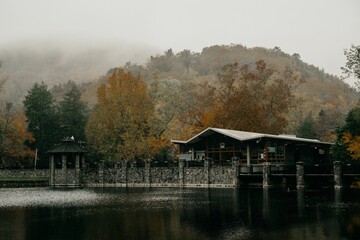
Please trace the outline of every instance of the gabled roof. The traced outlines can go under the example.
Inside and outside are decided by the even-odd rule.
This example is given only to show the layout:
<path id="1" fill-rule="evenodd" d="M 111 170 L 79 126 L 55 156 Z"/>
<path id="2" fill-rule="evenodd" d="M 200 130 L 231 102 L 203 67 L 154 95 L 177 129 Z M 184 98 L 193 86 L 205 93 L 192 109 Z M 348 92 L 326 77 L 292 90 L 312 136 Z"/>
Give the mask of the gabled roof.
<path id="1" fill-rule="evenodd" d="M 215 133 L 219 133 L 237 140 L 242 141 L 254 140 L 264 138 L 270 138 L 274 139 L 294 141 L 310 143 L 331 145 L 333 143 L 323 142 L 315 139 L 299 138 L 293 135 L 278 135 L 258 133 L 242 131 L 225 129 L 216 128 L 212 128 L 210 127 L 201 132 L 193 137 L 186 141 L 184 141 L 172 140 L 173 143 L 182 144 L 190 144 L 198 142 L 201 138 L 206 137 L 212 135 L 215 131 Z"/>
<path id="2" fill-rule="evenodd" d="M 49 153 L 83 153 L 87 152 L 84 148 L 75 143 L 75 142 L 73 139 L 67 138 L 63 140 L 62 139 L 61 143 L 56 146 L 52 149 L 47 152 Z"/>

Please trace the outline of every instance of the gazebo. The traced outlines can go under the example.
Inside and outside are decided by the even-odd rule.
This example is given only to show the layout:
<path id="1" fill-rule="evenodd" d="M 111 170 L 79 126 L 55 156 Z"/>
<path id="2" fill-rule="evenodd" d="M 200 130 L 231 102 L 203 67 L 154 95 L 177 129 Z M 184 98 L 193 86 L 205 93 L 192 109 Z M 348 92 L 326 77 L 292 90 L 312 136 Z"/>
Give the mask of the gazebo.
<path id="1" fill-rule="evenodd" d="M 47 152 L 50 154 L 49 160 L 50 176 L 50 187 L 78 187 L 82 185 L 82 173 L 85 167 L 85 158 L 84 156 L 87 151 L 81 146 L 76 143 L 75 142 L 73 137 L 69 138 L 66 138 L 59 144 L 52 149 Z"/>

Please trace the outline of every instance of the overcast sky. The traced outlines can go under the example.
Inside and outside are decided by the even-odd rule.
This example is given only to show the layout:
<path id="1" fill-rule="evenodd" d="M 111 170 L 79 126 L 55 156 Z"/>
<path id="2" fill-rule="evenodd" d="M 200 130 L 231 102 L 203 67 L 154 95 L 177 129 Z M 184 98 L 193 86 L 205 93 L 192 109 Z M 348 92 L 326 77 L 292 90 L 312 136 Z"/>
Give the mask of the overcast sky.
<path id="1" fill-rule="evenodd" d="M 37 42 L 41 43 L 54 41 L 60 44 L 74 44 L 90 46 L 98 46 L 105 45 L 110 43 L 144 45 L 156 48 L 162 51 L 171 48 L 176 52 L 186 49 L 199 52 L 205 47 L 217 44 L 219 45 L 235 43 L 251 47 L 257 46 L 271 48 L 277 46 L 289 54 L 298 53 L 305 62 L 324 68 L 327 73 L 341 75 L 340 67 L 344 65 L 346 60 L 343 54 L 344 48 L 349 48 L 351 44 L 360 45 L 360 0 L 354 0 L 220 0 L 103 0 L 0 0 L 0 46 L 5 47 L 15 43 L 20 44 L 27 42 Z"/>

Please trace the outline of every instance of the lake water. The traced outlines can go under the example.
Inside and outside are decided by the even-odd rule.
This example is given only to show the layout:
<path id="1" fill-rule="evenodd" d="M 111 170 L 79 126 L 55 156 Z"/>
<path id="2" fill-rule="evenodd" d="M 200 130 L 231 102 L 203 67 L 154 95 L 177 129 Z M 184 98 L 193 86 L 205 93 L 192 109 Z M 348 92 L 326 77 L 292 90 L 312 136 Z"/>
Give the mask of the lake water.
<path id="1" fill-rule="evenodd" d="M 0 189 L 0 239 L 103 239 L 270 239 L 360 239 L 360 191 L 349 189 L 337 191 L 331 189 L 325 190 L 318 190 L 288 191 L 277 189 L 191 189 L 157 188 L 153 189 L 139 188 L 110 188 L 58 190 L 39 188 L 25 188 L 21 189 Z"/>

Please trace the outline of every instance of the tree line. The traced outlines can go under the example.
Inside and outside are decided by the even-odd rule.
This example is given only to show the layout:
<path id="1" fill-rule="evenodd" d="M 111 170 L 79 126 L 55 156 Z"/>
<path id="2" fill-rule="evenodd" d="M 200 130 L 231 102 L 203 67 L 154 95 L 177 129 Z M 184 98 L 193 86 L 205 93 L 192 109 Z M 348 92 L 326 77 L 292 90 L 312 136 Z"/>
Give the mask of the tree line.
<path id="1" fill-rule="evenodd" d="M 35 156 L 40 160 L 39 164 L 47 165 L 46 151 L 66 137 L 73 136 L 78 143 L 87 147 L 92 160 L 102 159 L 112 162 L 152 159 L 170 159 L 174 154 L 170 139 L 185 139 L 208 127 L 215 127 L 276 134 L 286 133 L 289 129 L 289 115 L 295 112 L 302 99 L 296 92 L 304 83 L 303 75 L 289 67 L 281 70 L 271 67 L 263 60 L 256 61 L 252 64 L 227 63 L 222 66 L 216 66 L 216 75 L 212 78 L 193 77 L 191 54 L 189 51 L 184 51 L 175 56 L 170 49 L 162 56 L 152 57 L 146 68 L 128 63 L 123 68 L 110 69 L 96 93 L 96 102 L 90 106 L 84 101 L 78 85 L 73 82 L 68 83 L 62 98 L 56 101 L 53 93 L 44 82 L 34 84 L 28 92 L 23 103 L 23 110 L 14 109 L 10 102 L 1 101 L 5 105 L 1 108 L 0 121 L 0 130 L 2 166 L 30 166 Z M 320 111 L 315 119 L 310 113 L 294 130 L 301 137 L 315 138 L 328 135 L 337 136 L 334 151 L 336 158 L 359 159 L 360 106 L 357 106 L 348 113 L 344 124 L 336 121 L 326 122 L 330 117 L 326 111 Z M 175 62 L 180 60 L 184 70 L 183 75 L 177 78 L 172 74 L 166 74 L 174 70 Z M 347 73 L 351 73 L 351 65 L 347 65 Z M 148 70 L 155 67 L 162 72 Z M 333 134 L 325 126 L 332 126 Z"/>

